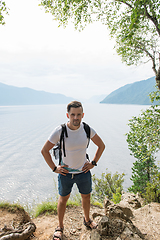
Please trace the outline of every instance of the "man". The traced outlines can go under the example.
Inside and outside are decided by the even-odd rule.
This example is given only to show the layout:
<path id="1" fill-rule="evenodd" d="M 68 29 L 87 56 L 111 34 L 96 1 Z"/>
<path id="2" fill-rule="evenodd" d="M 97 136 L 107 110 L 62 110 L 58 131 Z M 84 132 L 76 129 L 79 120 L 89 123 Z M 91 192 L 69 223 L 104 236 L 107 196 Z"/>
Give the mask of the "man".
<path id="1" fill-rule="evenodd" d="M 92 189 L 92 183 L 90 170 L 96 165 L 106 147 L 101 139 L 91 127 L 90 130 L 90 137 L 93 142 L 97 147 L 97 150 L 93 159 L 90 163 L 86 157 L 86 150 L 88 142 L 87 136 L 83 126 L 82 119 L 84 117 L 83 108 L 81 102 L 74 101 L 69 103 L 67 107 L 67 117 L 69 120 L 66 125 L 68 136 L 65 140 L 65 148 L 66 156 L 62 155 L 62 161 L 60 165 L 56 166 L 52 159 L 49 151 L 54 147 L 60 139 L 60 135 L 62 130 L 61 126 L 57 127 L 53 132 L 43 147 L 41 152 L 45 160 L 49 166 L 55 173 L 59 174 L 58 177 L 59 201 L 58 199 L 58 214 L 59 226 L 55 230 L 53 238 L 55 240 L 62 239 L 63 229 L 64 229 L 63 222 L 66 206 L 67 201 L 69 198 L 73 184 L 76 183 L 82 198 L 82 205 L 84 213 L 84 225 L 92 229 L 96 228 L 97 224 L 91 220 L 89 216 L 90 210 L 90 196 Z"/>

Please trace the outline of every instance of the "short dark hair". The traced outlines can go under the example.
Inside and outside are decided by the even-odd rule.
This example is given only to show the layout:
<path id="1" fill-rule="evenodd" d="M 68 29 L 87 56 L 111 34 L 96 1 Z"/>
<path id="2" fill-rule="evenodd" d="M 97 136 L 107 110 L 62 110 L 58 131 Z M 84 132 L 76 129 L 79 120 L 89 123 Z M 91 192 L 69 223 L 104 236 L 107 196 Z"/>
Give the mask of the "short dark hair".
<path id="1" fill-rule="evenodd" d="M 83 108 L 81 102 L 75 101 L 70 102 L 67 106 L 67 110 L 68 114 L 70 110 L 72 108 L 77 108 L 81 107 L 82 108 L 82 112 L 83 112 Z"/>

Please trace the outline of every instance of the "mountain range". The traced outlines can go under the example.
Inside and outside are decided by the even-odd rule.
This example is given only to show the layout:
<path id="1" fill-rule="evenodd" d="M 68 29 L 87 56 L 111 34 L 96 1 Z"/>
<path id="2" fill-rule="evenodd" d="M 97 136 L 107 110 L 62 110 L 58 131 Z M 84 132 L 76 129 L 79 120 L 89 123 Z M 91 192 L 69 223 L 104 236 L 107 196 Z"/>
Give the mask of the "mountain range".
<path id="1" fill-rule="evenodd" d="M 22 88 L 4 84 L 0 82 L 0 106 L 19 105 L 33 105 L 56 104 L 66 104 L 74 99 L 72 97 L 68 97 L 62 94 L 49 93 L 49 92 L 33 90 L 33 89 L 25 87 Z M 148 94 L 155 90 L 155 76 L 146 80 L 135 82 L 131 84 L 128 84 L 124 86 L 119 88 L 111 93 L 108 96 L 102 95 L 95 96 L 83 102 L 87 103 L 95 103 L 118 104 L 130 104 L 147 105 L 151 104 Z"/>
<path id="2" fill-rule="evenodd" d="M 148 95 L 150 95 L 148 94 L 156 89 L 155 87 L 156 83 L 155 81 L 155 77 L 153 77 L 146 80 L 144 80 L 132 83 L 133 84 L 128 84 L 116 90 L 111 93 L 99 103 L 114 104 L 128 104 L 147 105 L 151 105 L 150 99 Z"/>
<path id="3" fill-rule="evenodd" d="M 4 84 L 2 83 L 0 83 L 0 106 L 17 105 L 35 105 L 54 104 L 65 104 L 73 100 L 73 98 L 65 96 L 66 95 L 60 94 L 56 94 L 43 91 L 39 91 L 35 90 L 25 87 L 22 88 Z"/>

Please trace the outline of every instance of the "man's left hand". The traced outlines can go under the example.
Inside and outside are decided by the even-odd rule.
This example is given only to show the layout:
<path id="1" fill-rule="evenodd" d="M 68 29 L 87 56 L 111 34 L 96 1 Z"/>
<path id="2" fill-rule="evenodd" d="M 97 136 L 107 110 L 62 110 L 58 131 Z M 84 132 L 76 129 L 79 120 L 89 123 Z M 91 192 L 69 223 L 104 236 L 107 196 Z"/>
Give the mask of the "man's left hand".
<path id="1" fill-rule="evenodd" d="M 88 160 L 84 165 L 82 169 L 82 171 L 84 171 L 86 173 L 95 166 L 90 162 Z"/>

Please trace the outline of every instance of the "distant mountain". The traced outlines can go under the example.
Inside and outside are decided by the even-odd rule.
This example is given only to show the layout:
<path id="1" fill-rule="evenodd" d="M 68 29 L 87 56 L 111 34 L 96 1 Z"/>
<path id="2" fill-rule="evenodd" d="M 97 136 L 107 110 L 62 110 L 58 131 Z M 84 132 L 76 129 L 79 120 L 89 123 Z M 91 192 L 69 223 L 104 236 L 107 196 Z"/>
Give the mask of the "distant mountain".
<path id="1" fill-rule="evenodd" d="M 16 105 L 35 105 L 54 104 L 65 104 L 73 100 L 71 97 L 67 97 L 64 95 L 60 94 L 56 94 L 43 91 L 38 91 L 28 88 L 24 87 L 24 88 L 17 87 L 0 83 L 0 104 L 1 106 Z"/>
<path id="2" fill-rule="evenodd" d="M 101 95 L 97 95 L 93 96 L 92 97 L 88 99 L 83 101 L 85 103 L 98 103 L 103 100 L 106 96 L 105 94 Z"/>
<path id="3" fill-rule="evenodd" d="M 155 90 L 155 86 L 156 82 L 155 81 L 155 77 L 153 77 L 146 80 L 135 82 L 131 84 L 128 84 L 116 90 L 111 93 L 102 101 L 100 103 L 120 104 L 128 104 L 147 105 L 151 105 L 151 103 L 148 94 L 153 91 Z"/>

